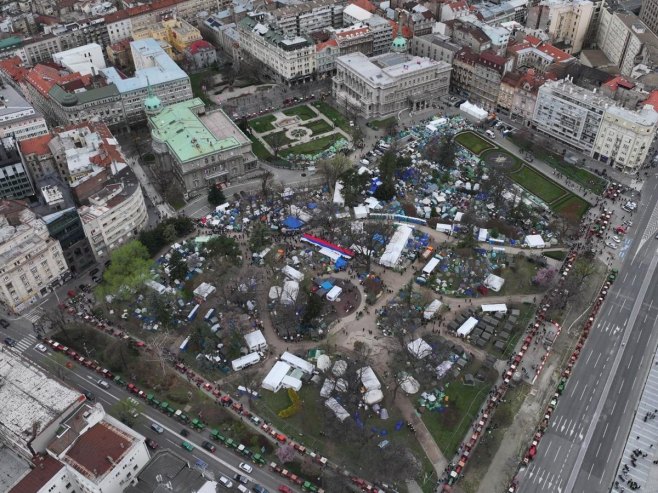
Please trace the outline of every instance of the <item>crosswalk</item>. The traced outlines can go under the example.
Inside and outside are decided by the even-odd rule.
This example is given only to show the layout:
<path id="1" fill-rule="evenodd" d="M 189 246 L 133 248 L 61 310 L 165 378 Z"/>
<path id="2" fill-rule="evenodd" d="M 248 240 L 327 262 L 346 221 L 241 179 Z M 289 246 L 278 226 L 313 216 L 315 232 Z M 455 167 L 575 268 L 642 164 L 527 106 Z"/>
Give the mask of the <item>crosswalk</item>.
<path id="1" fill-rule="evenodd" d="M 33 334 L 29 334 L 17 341 L 17 345 L 13 349 L 18 352 L 22 353 L 26 350 L 35 346 L 38 342 L 37 338 Z"/>
<path id="2" fill-rule="evenodd" d="M 43 314 L 44 313 L 42 308 L 41 307 L 37 307 L 24 314 L 22 317 L 23 318 L 30 321 L 30 322 L 35 323 L 39 320 L 40 320 Z"/>

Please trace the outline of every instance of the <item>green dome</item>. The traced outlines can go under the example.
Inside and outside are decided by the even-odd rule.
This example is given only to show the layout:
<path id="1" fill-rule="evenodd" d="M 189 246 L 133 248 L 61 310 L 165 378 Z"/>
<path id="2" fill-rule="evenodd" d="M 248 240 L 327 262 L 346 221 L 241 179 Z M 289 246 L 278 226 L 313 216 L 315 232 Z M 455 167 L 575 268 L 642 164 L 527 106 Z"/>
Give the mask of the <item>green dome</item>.
<path id="1" fill-rule="evenodd" d="M 149 95 L 144 101 L 144 106 L 146 110 L 151 111 L 158 110 L 161 106 L 161 102 L 159 98 L 155 95 Z"/>
<path id="2" fill-rule="evenodd" d="M 398 35 L 393 41 L 392 43 L 391 50 L 394 51 L 399 52 L 408 50 L 407 49 L 407 41 L 402 35 Z"/>

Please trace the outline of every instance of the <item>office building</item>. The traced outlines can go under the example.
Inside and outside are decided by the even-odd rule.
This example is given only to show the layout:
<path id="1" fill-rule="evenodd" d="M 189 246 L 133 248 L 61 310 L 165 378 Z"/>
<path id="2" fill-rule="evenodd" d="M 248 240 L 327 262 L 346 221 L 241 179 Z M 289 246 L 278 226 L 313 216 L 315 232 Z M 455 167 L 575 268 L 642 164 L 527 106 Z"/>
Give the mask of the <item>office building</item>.
<path id="1" fill-rule="evenodd" d="M 22 162 L 16 143 L 10 138 L 0 140 L 0 199 L 20 199 L 32 196 L 35 192 L 29 172 Z"/>

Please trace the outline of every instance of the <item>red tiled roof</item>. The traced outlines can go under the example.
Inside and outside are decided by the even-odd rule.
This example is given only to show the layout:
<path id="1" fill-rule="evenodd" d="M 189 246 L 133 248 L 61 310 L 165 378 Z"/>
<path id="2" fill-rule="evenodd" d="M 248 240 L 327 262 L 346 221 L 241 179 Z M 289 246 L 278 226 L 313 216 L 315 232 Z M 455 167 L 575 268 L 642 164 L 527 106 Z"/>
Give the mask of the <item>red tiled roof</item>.
<path id="1" fill-rule="evenodd" d="M 355 5 L 371 13 L 375 13 L 376 9 L 375 5 L 368 0 L 353 0 L 349 3 Z"/>
<path id="2" fill-rule="evenodd" d="M 115 22 L 140 15 L 148 12 L 155 11 L 177 5 L 187 0 L 157 0 L 150 4 L 141 5 L 122 10 L 106 15 L 104 18 L 106 24 Z"/>
<path id="3" fill-rule="evenodd" d="M 536 46 L 540 45 L 542 42 L 540 38 L 530 35 L 526 35 L 524 38 L 524 40 L 531 44 L 531 45 Z"/>
<path id="4" fill-rule="evenodd" d="M 60 23 L 60 19 L 56 17 L 52 16 L 44 15 L 39 15 L 35 17 L 35 20 L 37 24 L 46 25 L 55 25 L 59 23 Z"/>
<path id="5" fill-rule="evenodd" d="M 48 133 L 48 134 L 27 139 L 20 141 L 19 145 L 23 154 L 27 155 L 32 154 L 45 155 L 51 152 L 48 146 L 48 144 L 53 137 L 52 133 Z"/>
<path id="6" fill-rule="evenodd" d="M 389 19 L 388 20 L 392 28 L 392 38 L 394 39 L 397 37 L 398 33 L 399 26 L 397 22 L 393 20 Z M 409 39 L 413 37 L 413 33 L 409 27 L 404 25 L 403 24 L 402 31 L 402 36 L 407 39 Z"/>
<path id="7" fill-rule="evenodd" d="M 4 60 L 0 60 L 0 70 L 7 74 L 11 79 L 17 82 L 23 80 L 28 72 L 27 68 L 23 67 L 21 59 L 17 56 L 15 56 Z"/>
<path id="8" fill-rule="evenodd" d="M 323 50 L 329 46 L 337 46 L 337 43 L 335 39 L 331 39 L 317 44 L 316 45 L 316 52 L 319 52 Z"/>
<path id="9" fill-rule="evenodd" d="M 34 468 L 17 483 L 8 493 L 35 493 L 40 491 L 58 472 L 64 468 L 65 465 L 48 455 L 34 459 Z"/>
<path id="10" fill-rule="evenodd" d="M 111 469 L 113 465 L 119 463 L 131 447 L 134 439 L 106 422 L 101 421 L 82 434 L 64 456 L 64 460 L 86 477 L 92 479 L 101 477 Z"/>
<path id="11" fill-rule="evenodd" d="M 199 50 L 203 50 L 214 49 L 214 47 L 208 42 L 204 40 L 197 40 L 190 44 L 191 45 L 187 48 L 191 54 L 196 54 Z"/>
<path id="12" fill-rule="evenodd" d="M 335 35 L 336 37 L 341 38 L 350 37 L 356 35 L 364 34 L 368 32 L 370 28 L 366 27 L 364 28 L 350 29 L 346 31 L 338 32 Z"/>
<path id="13" fill-rule="evenodd" d="M 656 111 L 658 111 L 658 91 L 652 91 L 649 96 L 642 104 L 645 105 L 649 105 L 653 106 Z"/>
<path id="14" fill-rule="evenodd" d="M 467 0 L 457 0 L 459 1 L 450 2 L 448 5 L 449 8 L 454 11 L 469 10 L 469 6 L 466 1 Z"/>
<path id="15" fill-rule="evenodd" d="M 555 62 L 562 62 L 569 59 L 573 58 L 571 55 L 562 50 L 561 50 L 550 44 L 542 44 L 538 49 L 554 58 Z"/>
<path id="16" fill-rule="evenodd" d="M 37 89 L 41 93 L 46 97 L 54 85 L 64 86 L 71 90 L 87 87 L 91 81 L 91 75 L 81 75 L 79 72 L 67 73 L 53 66 L 44 64 L 38 64 L 25 75 L 25 80 Z"/>
<path id="17" fill-rule="evenodd" d="M 620 87 L 627 89 L 633 89 L 635 86 L 635 84 L 629 81 L 622 76 L 617 76 L 605 83 L 603 85 L 609 88 L 613 91 L 616 91 Z"/>

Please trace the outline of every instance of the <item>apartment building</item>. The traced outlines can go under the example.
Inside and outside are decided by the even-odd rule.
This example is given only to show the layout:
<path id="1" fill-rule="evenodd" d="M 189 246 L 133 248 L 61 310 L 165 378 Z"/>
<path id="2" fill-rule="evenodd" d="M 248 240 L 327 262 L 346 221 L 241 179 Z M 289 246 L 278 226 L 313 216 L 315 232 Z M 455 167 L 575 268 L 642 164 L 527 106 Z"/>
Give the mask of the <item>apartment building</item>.
<path id="1" fill-rule="evenodd" d="M 206 113 L 204 104 L 198 97 L 190 100 L 167 106 L 153 109 L 148 121 L 151 131 L 153 149 L 157 159 L 165 168 L 170 170 L 187 197 L 206 193 L 209 186 L 232 181 L 257 168 L 257 160 L 251 149 L 251 142 L 223 111 L 219 110 Z"/>
<path id="2" fill-rule="evenodd" d="M 470 102 L 476 104 L 489 111 L 496 111 L 502 79 L 506 72 L 506 59 L 489 51 L 481 53 L 476 53 L 466 47 L 456 54 L 453 64 L 452 88 L 468 98 Z"/>
<path id="3" fill-rule="evenodd" d="M 49 131 L 44 117 L 39 113 L 12 87 L 0 82 L 0 139 L 11 137 L 18 141 L 46 134 Z"/>
<path id="4" fill-rule="evenodd" d="M 533 117 L 539 88 L 548 80 L 554 80 L 555 76 L 550 73 L 546 75 L 531 68 L 523 72 L 517 71 L 506 73 L 502 80 L 501 84 L 498 102 L 498 110 L 509 115 L 510 118 L 520 121 L 525 125 L 529 125 Z"/>
<path id="5" fill-rule="evenodd" d="M 70 275 L 59 243 L 51 237 L 44 221 L 36 216 L 23 202 L 10 200 L 0 201 L 0 299 L 9 309 L 19 313 L 25 311 L 35 302 L 49 292 L 51 288 L 64 282 Z"/>
<path id="6" fill-rule="evenodd" d="M 422 36 L 416 36 L 410 40 L 410 53 L 416 56 L 428 58 L 438 61 L 442 61 L 451 65 L 456 55 L 463 47 L 455 43 L 451 42 L 449 37 L 439 34 L 429 34 Z"/>
<path id="7" fill-rule="evenodd" d="M 296 4 L 291 4 L 269 12 L 271 26 L 286 36 L 301 36 L 313 32 L 320 31 L 329 27 L 338 28 L 342 27 L 343 23 L 343 15 L 344 5 L 340 2 L 333 0 L 311 0 L 307 2 Z"/>
<path id="8" fill-rule="evenodd" d="M 35 195 L 35 190 L 28 169 L 24 166 L 17 148 L 17 143 L 10 138 L 0 141 L 0 199 L 21 199 Z"/>
<path id="9" fill-rule="evenodd" d="M 191 44 L 202 39 L 201 32 L 195 27 L 185 20 L 173 18 L 174 19 L 166 19 L 147 27 L 138 30 L 134 30 L 132 36 L 134 40 L 138 40 L 150 38 L 168 43 L 173 48 L 175 58 L 179 60 L 182 59 L 183 54 Z"/>
<path id="10" fill-rule="evenodd" d="M 658 33 L 658 0 L 642 0 L 641 5 L 641 9 L 639 15 L 641 21 L 645 23 L 648 28 L 654 33 Z"/>
<path id="11" fill-rule="evenodd" d="M 594 3 L 589 0 L 543 0 L 529 9 L 526 27 L 546 31 L 550 37 L 551 43 L 570 54 L 576 54 L 580 52 L 586 40 L 589 26 L 594 14 Z"/>
<path id="12" fill-rule="evenodd" d="M 333 79 L 332 93 L 339 105 L 348 107 L 357 114 L 365 118 L 373 118 L 391 114 L 404 110 L 414 111 L 429 108 L 437 104 L 440 98 L 448 94 L 450 83 L 450 73 L 452 69 L 447 63 L 395 52 L 370 58 L 358 52 L 338 57 L 336 61 L 336 74 Z"/>

